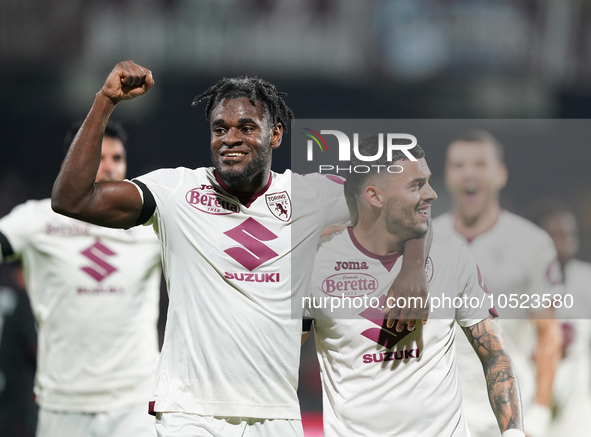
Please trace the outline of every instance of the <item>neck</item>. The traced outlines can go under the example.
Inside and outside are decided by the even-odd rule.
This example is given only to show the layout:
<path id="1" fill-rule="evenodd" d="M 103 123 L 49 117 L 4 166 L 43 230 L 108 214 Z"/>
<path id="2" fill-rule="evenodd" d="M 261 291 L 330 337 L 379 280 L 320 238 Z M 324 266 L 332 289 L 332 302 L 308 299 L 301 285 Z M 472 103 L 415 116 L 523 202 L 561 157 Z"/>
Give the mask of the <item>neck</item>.
<path id="1" fill-rule="evenodd" d="M 239 179 L 221 172 L 216 171 L 217 178 L 221 180 L 231 192 L 238 194 L 251 194 L 259 191 L 266 187 L 270 179 L 270 170 L 265 168 L 265 171 L 249 177 Z"/>
<path id="2" fill-rule="evenodd" d="M 379 220 L 365 219 L 360 218 L 353 230 L 355 237 L 363 247 L 374 254 L 383 256 L 392 254 L 397 252 L 401 253 L 404 246 L 405 240 L 396 236 L 387 230 L 385 226 L 382 226 Z"/>
<path id="3" fill-rule="evenodd" d="M 459 233 L 467 239 L 470 240 L 487 231 L 494 226 L 500 216 L 501 210 L 499 203 L 491 203 L 483 212 L 473 217 L 469 217 L 462 215 L 457 209 L 454 214 L 454 226 L 457 232 Z"/>

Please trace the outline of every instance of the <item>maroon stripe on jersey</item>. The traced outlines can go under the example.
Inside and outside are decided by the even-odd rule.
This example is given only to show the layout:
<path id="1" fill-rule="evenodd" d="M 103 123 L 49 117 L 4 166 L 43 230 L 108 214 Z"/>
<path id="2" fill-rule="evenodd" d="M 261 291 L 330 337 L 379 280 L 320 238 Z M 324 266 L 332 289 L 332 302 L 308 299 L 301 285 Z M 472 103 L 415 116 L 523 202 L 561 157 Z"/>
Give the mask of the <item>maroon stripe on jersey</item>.
<path id="1" fill-rule="evenodd" d="M 148 406 L 148 414 L 154 416 L 156 416 L 155 407 L 155 401 L 149 401 Z"/>
<path id="2" fill-rule="evenodd" d="M 358 250 L 368 257 L 379 260 L 385 268 L 389 271 L 391 270 L 400 256 L 400 253 L 396 252 L 392 254 L 384 255 L 379 255 L 372 252 L 363 247 L 356 238 L 353 231 L 353 227 L 348 227 L 347 229 L 352 242 Z"/>
<path id="3" fill-rule="evenodd" d="M 256 199 L 264 194 L 269 188 L 272 182 L 272 174 L 270 174 L 268 182 L 265 187 L 257 192 L 253 193 L 237 193 L 232 191 L 223 181 L 219 176 L 217 170 L 214 170 L 214 174 L 215 178 L 218 183 L 225 191 L 234 196 L 238 198 L 238 199 L 242 205 L 248 208 Z"/>

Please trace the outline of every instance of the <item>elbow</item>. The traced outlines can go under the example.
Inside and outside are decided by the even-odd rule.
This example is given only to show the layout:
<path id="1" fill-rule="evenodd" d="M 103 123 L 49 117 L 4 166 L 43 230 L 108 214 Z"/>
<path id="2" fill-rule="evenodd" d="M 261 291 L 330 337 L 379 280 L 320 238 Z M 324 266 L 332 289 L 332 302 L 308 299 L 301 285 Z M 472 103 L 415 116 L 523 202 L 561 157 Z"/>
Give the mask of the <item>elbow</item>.
<path id="1" fill-rule="evenodd" d="M 79 216 L 78 211 L 76 207 L 76 203 L 74 202 L 67 196 L 62 193 L 54 186 L 51 197 L 51 207 L 53 211 L 59 214 L 75 218 Z"/>
<path id="2" fill-rule="evenodd" d="M 53 211 L 59 214 L 69 216 L 71 215 L 71 209 L 67 207 L 67 206 L 59 196 L 54 196 L 52 193 L 51 202 L 51 207 Z"/>

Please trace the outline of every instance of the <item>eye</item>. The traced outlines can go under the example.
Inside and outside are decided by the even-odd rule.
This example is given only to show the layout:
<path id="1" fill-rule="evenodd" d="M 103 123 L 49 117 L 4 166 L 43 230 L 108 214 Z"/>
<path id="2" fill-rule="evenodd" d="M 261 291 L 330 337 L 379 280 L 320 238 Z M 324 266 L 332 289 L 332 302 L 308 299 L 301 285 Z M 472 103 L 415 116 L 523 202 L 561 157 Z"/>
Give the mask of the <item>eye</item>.
<path id="1" fill-rule="evenodd" d="M 243 132 L 248 134 L 253 132 L 254 131 L 254 127 L 252 126 L 244 126 L 242 129 Z"/>
<path id="2" fill-rule="evenodd" d="M 224 134 L 225 130 L 225 129 L 221 127 L 217 127 L 213 129 L 213 133 L 217 135 L 221 135 Z"/>

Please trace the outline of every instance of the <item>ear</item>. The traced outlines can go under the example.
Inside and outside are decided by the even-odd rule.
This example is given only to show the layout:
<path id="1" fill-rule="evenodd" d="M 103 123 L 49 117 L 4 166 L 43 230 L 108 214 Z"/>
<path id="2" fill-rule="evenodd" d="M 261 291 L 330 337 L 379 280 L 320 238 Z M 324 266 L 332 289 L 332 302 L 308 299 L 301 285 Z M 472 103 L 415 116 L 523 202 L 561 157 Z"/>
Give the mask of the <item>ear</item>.
<path id="1" fill-rule="evenodd" d="M 365 200 L 373 207 L 380 208 L 383 206 L 383 202 L 382 191 L 378 186 L 370 185 L 365 188 L 364 193 Z"/>
<path id="2" fill-rule="evenodd" d="M 500 189 L 504 188 L 507 182 L 508 178 L 508 171 L 505 165 L 504 164 L 500 166 L 498 180 L 498 189 Z"/>
<path id="3" fill-rule="evenodd" d="M 283 133 L 283 127 L 281 123 L 276 123 L 271 129 L 271 138 L 270 147 L 271 149 L 275 149 L 279 147 L 281 145 Z"/>

